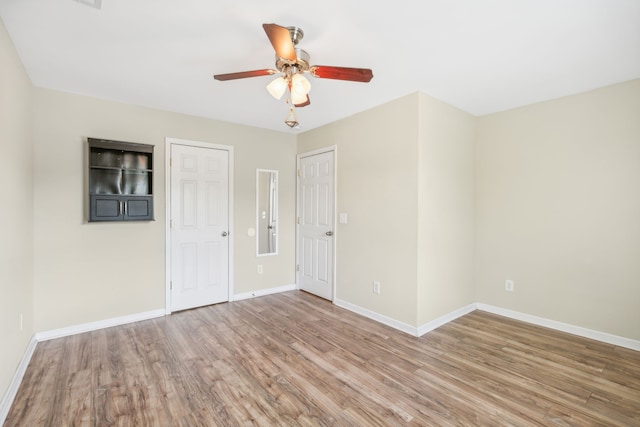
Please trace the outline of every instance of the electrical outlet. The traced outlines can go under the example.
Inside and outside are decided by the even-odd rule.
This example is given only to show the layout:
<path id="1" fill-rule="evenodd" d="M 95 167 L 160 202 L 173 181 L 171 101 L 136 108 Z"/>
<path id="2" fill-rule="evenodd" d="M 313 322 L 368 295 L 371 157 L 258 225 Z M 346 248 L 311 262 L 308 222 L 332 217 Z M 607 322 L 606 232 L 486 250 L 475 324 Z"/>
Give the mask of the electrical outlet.
<path id="1" fill-rule="evenodd" d="M 373 284 L 373 293 L 378 294 L 380 294 L 381 291 L 380 286 L 380 282 L 378 281 L 374 281 Z"/>
<path id="2" fill-rule="evenodd" d="M 257 270 L 258 274 L 263 274 L 263 266 L 261 265 L 257 265 Z"/>
<path id="3" fill-rule="evenodd" d="M 505 280 L 505 291 L 512 292 L 514 291 L 514 281 L 512 280 Z"/>

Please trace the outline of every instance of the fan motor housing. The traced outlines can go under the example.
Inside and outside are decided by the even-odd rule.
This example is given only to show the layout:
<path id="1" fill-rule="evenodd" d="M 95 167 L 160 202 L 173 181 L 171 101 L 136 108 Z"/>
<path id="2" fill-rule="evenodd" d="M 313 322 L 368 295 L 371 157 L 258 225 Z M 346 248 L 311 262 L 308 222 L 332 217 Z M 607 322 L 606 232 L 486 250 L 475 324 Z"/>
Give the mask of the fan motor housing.
<path id="1" fill-rule="evenodd" d="M 297 57 L 296 61 L 294 62 L 287 59 L 276 56 L 276 69 L 281 72 L 286 73 L 287 68 L 294 66 L 298 68 L 298 72 L 305 72 L 309 70 L 310 55 L 304 50 L 299 48 L 295 48 L 296 57 Z"/>

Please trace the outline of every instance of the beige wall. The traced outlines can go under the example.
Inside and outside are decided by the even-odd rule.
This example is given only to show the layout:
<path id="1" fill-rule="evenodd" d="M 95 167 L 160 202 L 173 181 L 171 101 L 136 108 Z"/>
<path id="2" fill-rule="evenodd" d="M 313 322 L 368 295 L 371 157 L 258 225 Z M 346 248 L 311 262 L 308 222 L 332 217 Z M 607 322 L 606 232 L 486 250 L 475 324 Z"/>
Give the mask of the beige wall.
<path id="1" fill-rule="evenodd" d="M 418 97 L 414 94 L 353 116 L 298 135 L 298 153 L 337 144 L 337 212 L 348 213 L 348 224 L 336 224 L 337 262 L 336 268 L 337 298 L 411 325 L 416 325 L 416 277 L 418 162 Z M 375 279 L 381 282 L 381 294 L 372 294 L 372 284 Z"/>
<path id="2" fill-rule="evenodd" d="M 340 121 L 300 135 L 298 139 L 298 151 L 303 152 L 331 145 L 338 146 L 337 165 L 337 211 L 348 213 L 349 223 L 337 225 L 337 298 L 413 326 L 419 326 L 474 302 L 473 281 L 474 190 L 474 149 L 475 118 L 424 94 L 415 93 Z M 375 279 L 381 282 L 381 295 L 372 294 L 372 283 Z"/>
<path id="3" fill-rule="evenodd" d="M 32 150 L 31 115 L 32 103 L 30 81 L 26 73 L 1 20 L 0 21 L 0 143 L 3 161 L 0 170 L 0 198 L 2 202 L 0 212 L 0 224 L 2 224 L 2 236 L 0 240 L 0 336 L 2 340 L 2 349 L 0 353 L 0 399 L 4 395 L 34 331 L 33 324 L 33 280 L 32 175 L 33 169 Z M 21 314 L 23 319 L 22 329 L 20 321 Z"/>
<path id="4" fill-rule="evenodd" d="M 590 92 L 490 115 L 480 119 L 477 140 L 477 208 L 476 285 L 478 301 L 500 307 L 638 340 L 640 336 L 640 79 Z M 515 280 L 515 292 L 509 293 L 504 291 L 504 279 Z"/>
<path id="5" fill-rule="evenodd" d="M 477 118 L 424 94 L 419 94 L 419 168 L 418 285 L 417 294 L 418 312 L 417 325 L 421 326 L 435 319 L 475 302 L 475 294 L 473 286 L 474 226 L 475 217 L 474 202 L 474 144 Z"/>
<path id="6" fill-rule="evenodd" d="M 34 195 L 35 205 L 34 225 L 35 237 L 35 330 L 42 331 L 165 308 L 165 136 L 234 146 L 235 163 L 234 190 L 234 293 L 242 293 L 294 283 L 294 259 L 295 135 L 264 130 L 42 89 L 35 89 L 34 135 L 35 153 Z M 155 221 L 124 223 L 86 223 L 86 137 L 96 137 L 155 145 L 153 186 Z M 255 258 L 255 238 L 248 236 L 247 229 L 255 226 L 255 168 L 268 168 L 280 171 L 280 248 L 278 256 Z M 264 264 L 264 275 L 257 275 L 257 263 Z"/>

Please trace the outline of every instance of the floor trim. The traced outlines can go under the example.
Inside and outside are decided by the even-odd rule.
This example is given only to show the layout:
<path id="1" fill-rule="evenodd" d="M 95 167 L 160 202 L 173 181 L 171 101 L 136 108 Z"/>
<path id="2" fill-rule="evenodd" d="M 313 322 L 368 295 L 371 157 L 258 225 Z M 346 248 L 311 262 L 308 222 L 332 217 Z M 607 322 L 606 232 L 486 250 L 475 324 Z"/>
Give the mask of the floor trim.
<path id="1" fill-rule="evenodd" d="M 4 425 L 4 423 L 9 412 L 12 404 L 16 396 L 21 383 L 25 374 L 38 342 L 34 334 L 31 339 L 19 364 L 13 377 L 11 382 L 0 403 L 0 426 Z"/>
<path id="2" fill-rule="evenodd" d="M 53 339 L 101 329 L 155 318 L 165 316 L 165 309 L 158 309 L 150 311 L 129 315 L 98 321 L 41 332 L 35 333 L 35 338 L 37 342 L 45 341 Z"/>
<path id="3" fill-rule="evenodd" d="M 587 338 L 637 351 L 640 351 L 640 341 L 565 323 L 519 312 L 482 303 L 473 303 L 458 309 L 418 327 L 413 326 L 343 300 L 337 299 L 333 302 L 341 307 L 408 334 L 419 337 L 441 326 L 477 309 L 532 324 Z"/>
<path id="4" fill-rule="evenodd" d="M 544 327 L 599 341 L 637 351 L 640 351 L 640 341 L 618 336 L 611 334 L 594 330 L 561 322 L 540 317 L 519 312 L 481 303 L 475 303 L 477 309 L 506 317 L 522 321 Z"/>
<path id="5" fill-rule="evenodd" d="M 417 328 L 417 336 L 421 336 L 460 317 L 465 315 L 477 309 L 476 304 L 470 304 L 466 306 L 449 313 L 433 320 Z"/>
<path id="6" fill-rule="evenodd" d="M 284 292 L 296 290 L 297 286 L 294 284 L 290 284 L 292 285 L 287 285 L 249 292 L 236 294 L 233 297 L 232 301 L 237 301 L 274 294 Z"/>
<path id="7" fill-rule="evenodd" d="M 383 315 L 376 312 L 340 299 L 335 299 L 334 304 L 340 307 L 361 315 L 396 329 L 414 336 L 418 336 L 418 328 L 392 318 Z"/>

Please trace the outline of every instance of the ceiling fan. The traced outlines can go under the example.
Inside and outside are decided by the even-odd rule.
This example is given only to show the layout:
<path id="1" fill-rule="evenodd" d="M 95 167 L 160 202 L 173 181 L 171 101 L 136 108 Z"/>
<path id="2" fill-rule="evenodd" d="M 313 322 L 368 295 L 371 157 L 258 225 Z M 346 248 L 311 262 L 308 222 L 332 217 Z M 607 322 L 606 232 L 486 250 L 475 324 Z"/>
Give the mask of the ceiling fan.
<path id="1" fill-rule="evenodd" d="M 303 107 L 310 104 L 309 92 L 311 87 L 310 82 L 302 75 L 307 72 L 317 78 L 322 78 L 361 82 L 368 82 L 374 77 L 371 69 L 313 65 L 309 65 L 310 55 L 296 46 L 305 34 L 299 27 L 285 27 L 273 24 L 263 24 L 263 28 L 275 51 L 276 55 L 275 69 L 264 69 L 213 75 L 216 80 L 223 81 L 271 75 L 280 73 L 279 77 L 274 80 L 267 86 L 267 90 L 277 99 L 281 98 L 288 89 L 290 95 L 286 101 L 291 104 L 289 113 L 284 122 L 290 127 L 295 128 L 298 124 L 293 107 Z"/>

